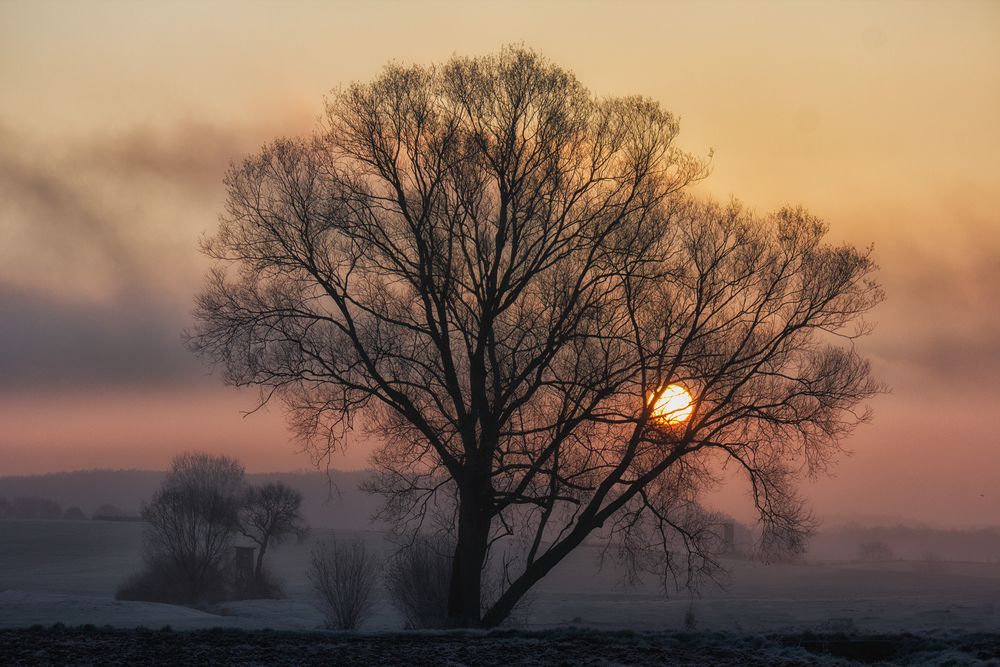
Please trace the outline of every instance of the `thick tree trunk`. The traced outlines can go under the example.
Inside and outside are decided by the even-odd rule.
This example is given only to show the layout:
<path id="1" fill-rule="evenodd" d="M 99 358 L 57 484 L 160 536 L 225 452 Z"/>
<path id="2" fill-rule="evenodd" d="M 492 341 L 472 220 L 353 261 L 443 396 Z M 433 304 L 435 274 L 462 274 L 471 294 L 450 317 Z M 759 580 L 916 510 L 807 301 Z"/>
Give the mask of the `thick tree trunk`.
<path id="1" fill-rule="evenodd" d="M 579 526 L 562 541 L 529 566 L 526 571 L 511 584 L 489 610 L 483 615 L 480 625 L 487 628 L 496 627 L 506 620 L 517 604 L 529 590 L 571 552 L 580 545 L 597 524 L 589 521 L 583 526 Z"/>
<path id="2" fill-rule="evenodd" d="M 459 520 L 457 540 L 454 554 L 449 592 L 448 613 L 449 624 L 456 627 L 475 627 L 480 625 L 480 618 L 482 611 L 482 573 L 486 555 L 490 524 L 490 517 L 479 500 L 483 494 L 482 490 L 471 487 L 459 494 Z"/>

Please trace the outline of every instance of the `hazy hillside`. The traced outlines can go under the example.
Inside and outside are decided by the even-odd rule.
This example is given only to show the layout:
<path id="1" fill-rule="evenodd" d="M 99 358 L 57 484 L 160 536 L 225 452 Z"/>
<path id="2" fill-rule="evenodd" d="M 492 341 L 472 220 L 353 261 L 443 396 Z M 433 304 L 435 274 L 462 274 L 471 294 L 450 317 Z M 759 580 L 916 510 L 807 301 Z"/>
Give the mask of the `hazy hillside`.
<path id="1" fill-rule="evenodd" d="M 92 470 L 84 471 L 27 476 L 0 477 L 0 496 L 10 499 L 21 497 L 38 497 L 53 500 L 63 507 L 78 506 L 89 516 L 101 505 L 110 504 L 120 508 L 124 514 L 137 514 L 141 506 L 160 485 L 165 475 L 164 471 L 134 470 Z M 248 475 L 248 480 L 255 482 L 278 480 L 300 491 L 304 497 L 303 513 L 308 524 L 318 528 L 367 529 L 372 527 L 369 520 L 380 506 L 380 499 L 359 491 L 359 485 L 368 473 L 363 471 L 355 472 L 332 471 L 328 474 L 318 472 L 270 473 Z"/>

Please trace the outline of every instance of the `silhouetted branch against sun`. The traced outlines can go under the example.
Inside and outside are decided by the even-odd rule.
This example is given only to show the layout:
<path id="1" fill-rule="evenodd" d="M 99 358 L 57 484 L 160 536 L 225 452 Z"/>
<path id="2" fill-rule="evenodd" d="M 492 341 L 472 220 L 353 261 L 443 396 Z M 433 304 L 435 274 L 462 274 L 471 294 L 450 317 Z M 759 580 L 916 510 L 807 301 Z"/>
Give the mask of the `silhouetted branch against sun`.
<path id="1" fill-rule="evenodd" d="M 860 320 L 882 297 L 870 252 L 825 242 L 826 225 L 800 208 L 760 216 L 738 204 L 697 200 L 685 188 L 707 174 L 705 162 L 677 148 L 678 120 L 650 98 L 593 96 L 572 74 L 527 48 L 509 48 L 488 57 L 454 58 L 438 66 L 389 65 L 373 82 L 349 84 L 329 99 L 322 126 L 312 138 L 277 140 L 229 170 L 227 210 L 204 250 L 218 262 L 197 302 L 197 324 L 188 341 L 196 352 L 224 367 L 230 384 L 258 386 L 283 398 L 298 436 L 319 451 L 338 446 L 353 421 L 379 438 L 374 488 L 386 495 L 386 511 L 411 529 L 433 518 L 450 530 L 455 543 L 449 609 L 452 624 L 493 626 L 503 621 L 530 588 L 589 536 L 611 539 L 641 568 L 655 562 L 641 556 L 657 548 L 657 572 L 689 585 L 716 571 L 708 537 L 711 518 L 698 506 L 698 493 L 713 484 L 718 460 L 734 461 L 751 482 L 767 548 L 797 549 L 810 521 L 794 490 L 799 473 L 823 470 L 848 432 L 866 415 L 854 408 L 880 389 L 863 357 L 833 334 L 853 335 Z M 482 570 L 502 534 L 523 546 L 497 597 L 484 605 Z"/>

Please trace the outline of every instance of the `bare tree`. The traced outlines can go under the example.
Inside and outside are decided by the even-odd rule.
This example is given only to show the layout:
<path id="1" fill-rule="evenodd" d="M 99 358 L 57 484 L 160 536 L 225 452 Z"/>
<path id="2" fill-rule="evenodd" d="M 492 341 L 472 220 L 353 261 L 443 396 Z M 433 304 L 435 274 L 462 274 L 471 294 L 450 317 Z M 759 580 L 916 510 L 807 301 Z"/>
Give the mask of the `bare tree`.
<path id="1" fill-rule="evenodd" d="M 301 516 L 302 495 L 297 491 L 280 482 L 270 482 L 259 486 L 251 485 L 246 488 L 239 514 L 239 532 L 257 545 L 257 554 L 254 571 L 254 580 L 259 584 L 263 579 L 264 558 L 269 546 L 279 544 L 288 538 L 304 536 L 306 529 Z"/>
<path id="2" fill-rule="evenodd" d="M 223 586 L 223 571 L 226 552 L 238 530 L 238 517 L 243 491 L 244 468 L 235 460 L 228 457 L 189 453 L 176 456 L 162 486 L 142 509 L 142 517 L 148 523 L 145 546 L 148 569 L 158 570 L 149 574 L 155 578 L 177 578 L 176 584 L 181 589 L 172 592 L 180 601 L 195 602 L 218 594 Z"/>
<path id="3" fill-rule="evenodd" d="M 652 566 L 667 580 L 686 586 L 714 571 L 708 522 L 697 508 L 698 493 L 715 483 L 719 465 L 736 465 L 751 482 L 766 551 L 797 549 L 811 524 L 795 489 L 796 477 L 822 471 L 837 452 L 839 440 L 868 415 L 856 406 L 880 389 L 850 341 L 868 329 L 861 317 L 881 299 L 870 252 L 825 243 L 826 225 L 799 208 L 761 217 L 737 204 L 700 203 L 686 194 L 686 186 L 707 174 L 705 163 L 676 148 L 677 120 L 649 98 L 595 98 L 571 74 L 527 49 L 511 48 L 485 58 L 455 58 L 439 67 L 389 65 L 374 82 L 353 84 L 332 95 L 321 131 L 311 139 L 277 141 L 229 171 L 227 209 L 204 251 L 218 261 L 198 302 L 191 348 L 224 366 L 230 384 L 261 386 L 264 402 L 277 394 L 287 403 L 292 427 L 317 455 L 342 445 L 351 428 L 363 428 L 383 443 L 372 459 L 379 473 L 373 488 L 387 495 L 386 512 L 405 529 L 417 529 L 435 506 L 449 513 L 455 541 L 449 598 L 451 624 L 492 626 L 502 622 L 528 590 L 588 537 L 608 538 L 638 567 Z M 526 545 L 520 558 L 505 567 L 505 590 L 484 614 L 481 609 L 483 566 L 497 540 L 511 534 Z M 678 386 L 693 397 L 677 419 L 657 407 Z"/>
<path id="4" fill-rule="evenodd" d="M 328 627 L 343 630 L 356 629 L 370 614 L 374 605 L 374 590 L 378 578 L 379 560 L 368 551 L 366 545 L 359 540 L 345 544 L 321 542 L 312 553 L 308 577 L 322 601 Z"/>
<path id="5" fill-rule="evenodd" d="M 449 584 L 452 569 L 453 549 L 450 554 L 448 542 L 438 543 L 426 536 L 421 536 L 397 552 L 386 570 L 386 587 L 393 604 L 405 619 L 407 628 L 444 628 L 448 623 Z"/>

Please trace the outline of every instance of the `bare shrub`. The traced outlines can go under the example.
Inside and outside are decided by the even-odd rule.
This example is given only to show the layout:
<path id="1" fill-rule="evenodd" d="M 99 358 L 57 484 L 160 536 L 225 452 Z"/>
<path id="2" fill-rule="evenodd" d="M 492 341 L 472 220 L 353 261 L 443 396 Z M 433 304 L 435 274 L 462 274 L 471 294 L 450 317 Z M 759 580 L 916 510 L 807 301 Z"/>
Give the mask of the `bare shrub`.
<path id="1" fill-rule="evenodd" d="M 351 630 L 361 625 L 370 614 L 374 606 L 374 590 L 380 566 L 378 558 L 370 552 L 362 541 L 356 540 L 346 544 L 320 542 L 313 552 L 308 577 L 322 602 L 327 627 L 342 630 Z"/>
<path id="2" fill-rule="evenodd" d="M 453 545 L 449 543 L 436 544 L 427 538 L 420 537 L 396 555 L 386 572 L 386 586 L 393 604 L 405 619 L 407 628 L 438 628 L 447 626 L 449 586 L 451 578 Z"/>
<path id="3" fill-rule="evenodd" d="M 168 569 L 163 567 L 163 563 L 151 563 L 147 561 L 143 569 L 128 576 L 118 587 L 115 594 L 116 600 L 160 602 L 167 603 L 181 602 L 177 598 L 177 592 L 181 589 L 177 586 L 179 578 L 172 576 Z"/>
<path id="4" fill-rule="evenodd" d="M 157 602 L 172 604 L 212 603 L 226 599 L 229 594 L 225 573 L 221 564 L 211 564 L 203 573 L 197 599 L 192 599 L 190 592 L 188 575 L 180 565 L 156 553 L 147 552 L 144 558 L 143 568 L 125 579 L 116 591 L 116 599 L 123 600 Z"/>

